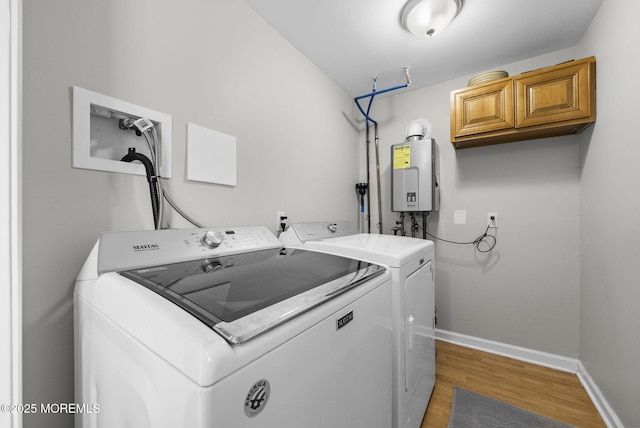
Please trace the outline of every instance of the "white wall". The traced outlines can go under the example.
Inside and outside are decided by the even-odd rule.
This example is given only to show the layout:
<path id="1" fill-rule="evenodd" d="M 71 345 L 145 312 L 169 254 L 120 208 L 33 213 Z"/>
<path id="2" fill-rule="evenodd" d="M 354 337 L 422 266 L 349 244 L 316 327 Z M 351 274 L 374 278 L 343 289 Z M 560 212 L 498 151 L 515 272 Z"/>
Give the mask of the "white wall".
<path id="1" fill-rule="evenodd" d="M 432 123 L 434 136 L 440 147 L 441 209 L 437 215 L 428 218 L 429 233 L 448 240 L 470 242 L 485 231 L 487 212 L 499 212 L 498 242 L 492 253 L 477 253 L 472 246 L 454 245 L 436 241 L 436 298 L 439 328 L 469 335 L 577 358 L 579 350 L 579 136 L 571 136 L 521 142 L 455 151 L 450 143 L 449 126 L 449 91 L 465 87 L 470 75 L 425 88 L 375 100 L 371 115 L 380 122 L 382 173 L 384 232 L 389 233 L 399 215 L 390 213 L 390 145 L 403 141 L 407 124 L 416 117 L 425 117 Z M 495 67 L 507 70 L 512 75 L 579 57 L 572 51 L 563 51 L 523 62 Z M 453 225 L 453 210 L 466 210 L 467 225 Z"/>
<path id="2" fill-rule="evenodd" d="M 264 225 L 275 230 L 276 211 L 286 210 L 291 220 L 357 219 L 355 194 L 357 134 L 341 113 L 351 109 L 351 99 L 240 0 L 141 0 L 137 1 L 28 0 L 24 7 L 24 403 L 64 403 L 73 401 L 73 374 L 72 295 L 75 277 L 94 242 L 102 231 L 152 227 L 148 190 L 144 177 L 81 170 L 71 168 L 70 86 L 78 86 L 173 115 L 173 177 L 166 186 L 178 204 L 199 221 L 209 226 Z M 238 137 L 238 186 L 231 187 L 185 182 L 185 141 L 187 121 Z M 70 415 L 27 415 L 25 427 L 71 427 Z M 172 225 L 180 227 L 189 225 L 172 215 Z"/>
<path id="3" fill-rule="evenodd" d="M 637 18 L 640 14 L 640 2 L 605 0 L 582 43 L 581 50 L 597 56 L 597 106 L 598 116 L 596 126 L 581 139 L 581 287 L 580 358 L 624 424 L 629 427 L 640 427 L 640 366 L 638 362 L 640 354 L 640 203 L 640 136 L 633 130 L 638 118 L 634 98 L 640 91 L 638 72 L 640 65 L 640 52 L 637 41 Z"/>

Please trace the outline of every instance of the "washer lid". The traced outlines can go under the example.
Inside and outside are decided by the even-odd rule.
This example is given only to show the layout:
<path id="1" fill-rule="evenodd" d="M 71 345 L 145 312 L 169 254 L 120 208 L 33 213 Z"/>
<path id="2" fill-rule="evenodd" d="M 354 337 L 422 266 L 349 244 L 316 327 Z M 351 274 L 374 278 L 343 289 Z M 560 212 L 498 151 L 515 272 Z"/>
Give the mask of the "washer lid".
<path id="1" fill-rule="evenodd" d="M 372 261 L 396 268 L 401 267 L 417 257 L 422 256 L 425 252 L 433 250 L 434 246 L 433 242 L 422 239 L 391 235 L 371 234 L 358 234 L 314 241 L 305 242 L 305 248 L 339 254 L 343 256 Z"/>
<path id="2" fill-rule="evenodd" d="M 184 309 L 219 333 L 229 342 L 235 344 L 243 342 L 284 322 L 384 272 L 384 268 L 374 264 L 334 255 L 298 249 L 271 249 L 240 254 L 136 269 L 120 272 L 121 275 L 147 287 Z"/>

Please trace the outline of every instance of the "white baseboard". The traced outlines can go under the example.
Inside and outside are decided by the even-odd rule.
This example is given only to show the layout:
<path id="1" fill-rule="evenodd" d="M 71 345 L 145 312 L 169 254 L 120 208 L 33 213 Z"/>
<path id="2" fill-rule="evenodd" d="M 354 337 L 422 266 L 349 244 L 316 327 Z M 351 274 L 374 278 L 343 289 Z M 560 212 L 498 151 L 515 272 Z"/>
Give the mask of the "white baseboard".
<path id="1" fill-rule="evenodd" d="M 596 408 L 607 425 L 608 428 L 624 428 L 624 426 L 613 409 L 608 402 L 600 390 L 595 382 L 589 374 L 583 364 L 580 361 L 577 375 L 586 391 L 592 400 Z"/>
<path id="2" fill-rule="evenodd" d="M 576 359 L 566 357 L 517 346 L 489 340 L 448 331 L 436 329 L 436 337 L 437 339 L 467 347 L 499 355 L 566 372 L 577 374 L 580 362 Z"/>
<path id="3" fill-rule="evenodd" d="M 436 329 L 436 339 L 458 345 L 491 353 L 562 371 L 576 374 L 587 392 L 608 428 L 625 428 L 593 380 L 580 360 L 540 351 L 466 335 L 448 331 Z"/>

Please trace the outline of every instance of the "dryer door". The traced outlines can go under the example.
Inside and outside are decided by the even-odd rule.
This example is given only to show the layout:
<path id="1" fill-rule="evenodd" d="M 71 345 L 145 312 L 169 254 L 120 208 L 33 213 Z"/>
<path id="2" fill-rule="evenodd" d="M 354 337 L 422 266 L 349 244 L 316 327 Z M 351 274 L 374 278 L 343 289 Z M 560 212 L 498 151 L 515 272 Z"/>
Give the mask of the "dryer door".
<path id="1" fill-rule="evenodd" d="M 434 314 L 435 303 L 432 267 L 431 260 L 407 278 L 405 285 L 405 362 L 406 366 L 405 375 L 405 387 L 411 397 L 415 393 L 428 397 L 433 387 L 435 380 L 435 337 Z"/>

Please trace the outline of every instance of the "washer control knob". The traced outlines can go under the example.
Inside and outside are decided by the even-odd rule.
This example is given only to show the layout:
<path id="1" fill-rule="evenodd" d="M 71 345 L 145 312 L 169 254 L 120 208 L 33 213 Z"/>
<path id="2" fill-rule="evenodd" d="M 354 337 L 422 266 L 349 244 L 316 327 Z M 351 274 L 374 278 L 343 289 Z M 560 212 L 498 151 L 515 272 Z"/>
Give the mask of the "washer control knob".
<path id="1" fill-rule="evenodd" d="M 222 233 L 220 232 L 209 230 L 202 236 L 201 243 L 206 247 L 212 249 L 217 248 L 223 241 L 224 237 Z"/>
<path id="2" fill-rule="evenodd" d="M 331 233 L 335 233 L 338 229 L 338 228 L 337 224 L 333 223 L 329 223 L 327 226 L 327 228 Z"/>

